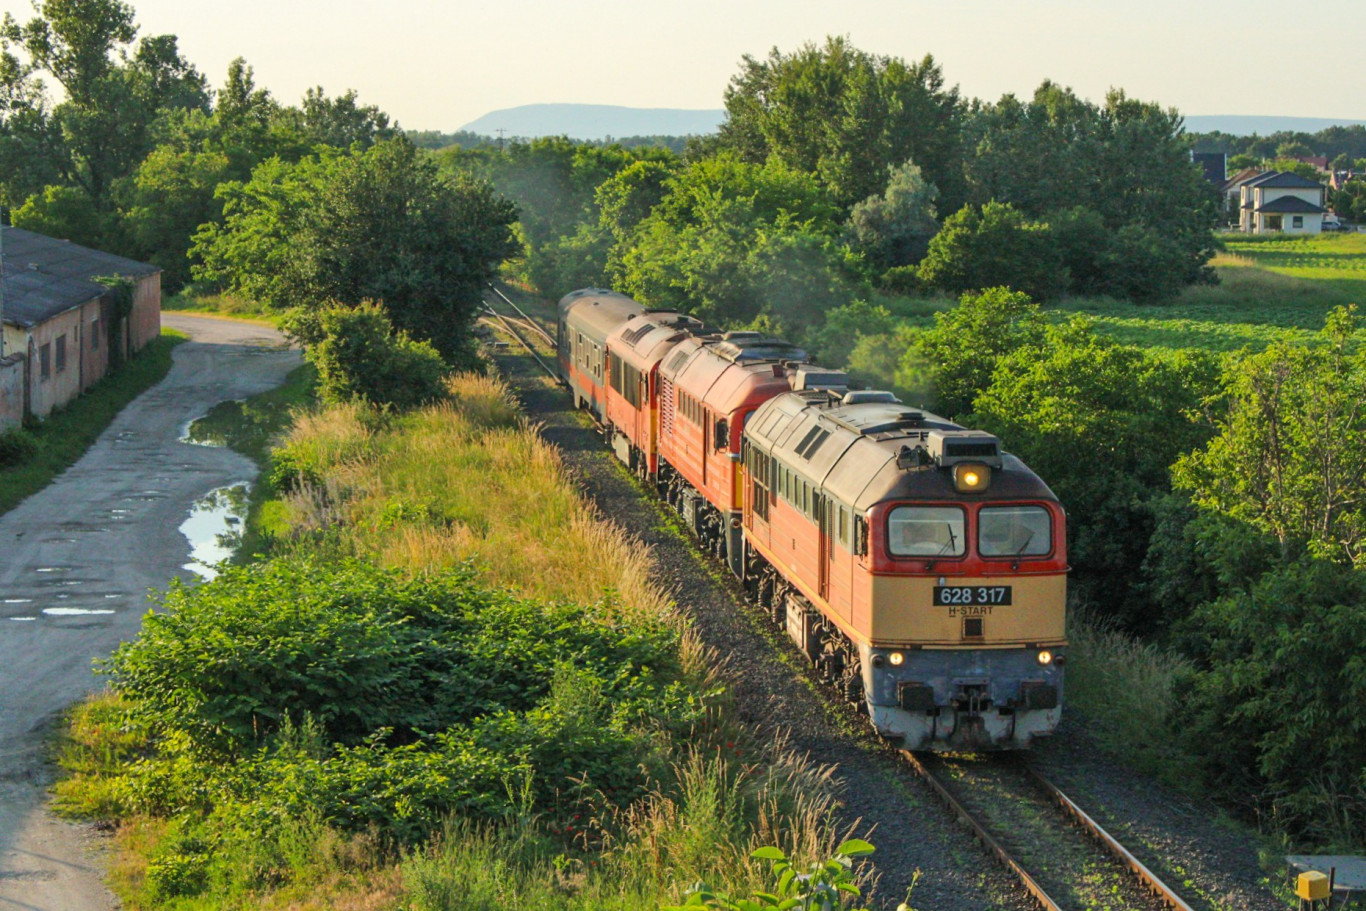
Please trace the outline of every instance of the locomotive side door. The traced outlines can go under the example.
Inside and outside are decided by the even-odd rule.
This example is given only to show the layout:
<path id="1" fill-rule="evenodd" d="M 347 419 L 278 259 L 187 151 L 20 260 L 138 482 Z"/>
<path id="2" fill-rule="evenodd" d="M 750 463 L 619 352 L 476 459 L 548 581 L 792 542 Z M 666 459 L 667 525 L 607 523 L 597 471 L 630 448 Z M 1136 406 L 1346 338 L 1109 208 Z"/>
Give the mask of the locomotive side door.
<path id="1" fill-rule="evenodd" d="M 831 540 L 832 526 L 832 500 L 822 494 L 814 492 L 819 531 L 819 553 L 818 557 L 819 573 L 819 596 L 828 603 L 830 595 L 830 584 L 831 562 L 833 558 L 833 549 Z"/>

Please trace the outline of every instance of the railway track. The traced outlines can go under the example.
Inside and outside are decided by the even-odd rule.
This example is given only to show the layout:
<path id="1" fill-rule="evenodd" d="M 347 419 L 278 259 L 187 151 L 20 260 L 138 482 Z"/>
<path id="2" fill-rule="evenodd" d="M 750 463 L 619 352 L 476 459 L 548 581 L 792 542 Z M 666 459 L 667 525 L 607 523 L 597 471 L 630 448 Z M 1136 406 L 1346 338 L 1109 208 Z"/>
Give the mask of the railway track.
<path id="1" fill-rule="evenodd" d="M 1045 911 L 1074 911 L 1097 908 L 1126 908 L 1171 911 L 1195 911 L 1189 904 L 1043 775 L 1012 756 L 926 756 L 904 751 L 903 756 L 953 812 Z"/>
<path id="2" fill-rule="evenodd" d="M 527 338 L 523 331 L 530 332 L 546 343 L 552 353 L 556 350 L 555 340 L 533 319 L 491 283 L 488 288 L 515 313 L 516 317 L 510 317 L 497 311 L 486 296 L 484 300 L 484 312 L 491 321 L 518 342 L 545 372 L 558 383 L 560 379 L 558 371 L 544 360 L 536 347 Z"/>

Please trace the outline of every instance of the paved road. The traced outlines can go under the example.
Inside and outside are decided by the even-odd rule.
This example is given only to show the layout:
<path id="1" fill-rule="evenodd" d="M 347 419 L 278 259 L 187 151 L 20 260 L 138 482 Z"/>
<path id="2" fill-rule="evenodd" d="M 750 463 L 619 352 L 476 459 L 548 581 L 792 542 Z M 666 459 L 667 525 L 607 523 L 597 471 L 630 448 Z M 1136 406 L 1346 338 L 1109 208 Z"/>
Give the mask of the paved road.
<path id="1" fill-rule="evenodd" d="M 85 828 L 55 819 L 43 809 L 52 770 L 43 763 L 43 738 L 64 707 L 100 685 L 91 663 L 134 635 L 148 606 L 148 589 L 164 589 L 171 578 L 195 578 L 183 568 L 189 559 L 189 543 L 178 530 L 193 502 L 216 488 L 255 477 L 254 464 L 234 452 L 178 442 L 185 425 L 220 401 L 245 397 L 277 386 L 300 359 L 271 328 L 238 322 L 166 313 L 163 323 L 189 333 L 192 340 L 176 348 L 173 367 L 164 381 L 128 405 L 80 461 L 48 487 L 0 518 L 0 910 L 104 911 L 115 906 L 91 848 L 99 845 Z"/>

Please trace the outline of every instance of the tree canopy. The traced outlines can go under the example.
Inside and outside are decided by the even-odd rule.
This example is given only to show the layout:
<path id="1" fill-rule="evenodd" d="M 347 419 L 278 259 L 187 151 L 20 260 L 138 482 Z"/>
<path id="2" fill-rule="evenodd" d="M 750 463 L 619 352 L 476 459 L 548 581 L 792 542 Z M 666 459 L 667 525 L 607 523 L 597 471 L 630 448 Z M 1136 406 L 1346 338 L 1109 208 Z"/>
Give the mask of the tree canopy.
<path id="1" fill-rule="evenodd" d="M 355 306 L 366 300 L 382 301 L 396 325 L 420 339 L 429 339 L 451 363 L 467 363 L 472 356 L 468 331 L 486 283 L 513 249 L 510 228 L 516 213 L 510 203 L 497 197 L 488 183 L 468 177 L 447 177 L 403 138 L 381 141 L 365 151 L 329 152 L 291 165 L 275 157 L 257 168 L 248 181 L 222 185 L 225 217 L 222 224 L 207 223 L 197 234 L 194 251 L 202 260 L 197 275 L 274 307 L 319 307 L 333 301 Z"/>

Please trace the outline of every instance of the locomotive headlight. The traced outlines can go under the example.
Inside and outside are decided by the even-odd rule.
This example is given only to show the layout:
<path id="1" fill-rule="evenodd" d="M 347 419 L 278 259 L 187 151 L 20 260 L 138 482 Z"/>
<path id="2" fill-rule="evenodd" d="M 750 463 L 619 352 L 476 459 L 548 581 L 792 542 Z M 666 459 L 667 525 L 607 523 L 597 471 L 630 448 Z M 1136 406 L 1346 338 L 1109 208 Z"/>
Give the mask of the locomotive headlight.
<path id="1" fill-rule="evenodd" d="M 975 493 L 985 491 L 990 482 L 991 470 L 988 466 L 977 463 L 960 463 L 953 466 L 953 478 L 955 489 L 961 493 Z"/>
<path id="2" fill-rule="evenodd" d="M 1038 652 L 1037 659 L 1039 664 L 1046 666 L 1052 663 L 1054 659 L 1053 654 L 1048 650 L 1042 650 Z"/>
<path id="3" fill-rule="evenodd" d="M 895 651 L 888 654 L 888 659 L 891 665 L 898 667 L 904 663 L 905 658 L 903 652 Z"/>

